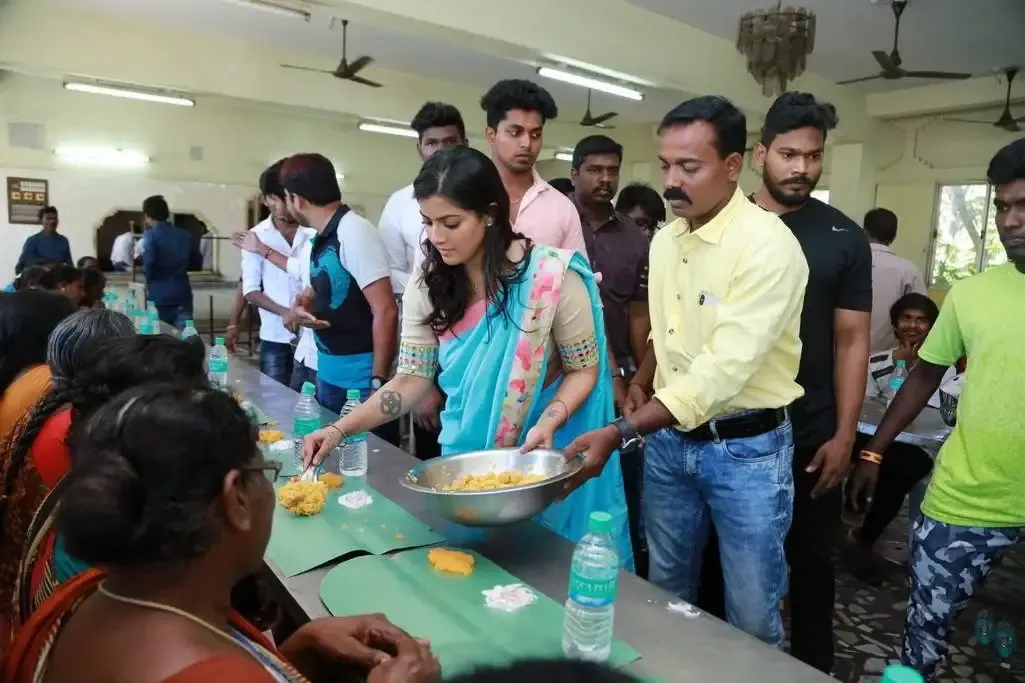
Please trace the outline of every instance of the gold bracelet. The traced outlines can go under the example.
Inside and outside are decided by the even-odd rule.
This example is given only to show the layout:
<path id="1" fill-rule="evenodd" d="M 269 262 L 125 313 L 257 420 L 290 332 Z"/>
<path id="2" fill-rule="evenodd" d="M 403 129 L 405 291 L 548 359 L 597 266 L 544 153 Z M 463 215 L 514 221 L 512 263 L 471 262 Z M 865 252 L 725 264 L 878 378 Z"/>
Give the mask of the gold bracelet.
<path id="1" fill-rule="evenodd" d="M 331 423 L 325 427 L 330 428 L 337 430 L 336 431 L 340 434 L 342 438 L 342 442 L 346 442 L 347 436 L 343 430 L 334 423 Z"/>
<path id="2" fill-rule="evenodd" d="M 883 457 L 881 454 L 866 450 L 862 450 L 859 455 L 859 459 L 868 462 L 878 465 L 882 464 Z"/>

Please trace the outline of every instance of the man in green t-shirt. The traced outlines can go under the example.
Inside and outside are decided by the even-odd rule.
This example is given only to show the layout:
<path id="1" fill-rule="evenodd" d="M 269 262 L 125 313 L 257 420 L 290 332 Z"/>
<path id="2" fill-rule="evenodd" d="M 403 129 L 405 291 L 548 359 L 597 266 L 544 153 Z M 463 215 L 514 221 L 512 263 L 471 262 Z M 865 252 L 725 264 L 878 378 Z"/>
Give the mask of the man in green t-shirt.
<path id="1" fill-rule="evenodd" d="M 992 158 L 987 178 L 993 186 L 997 229 L 1009 261 L 956 284 L 947 295 L 939 317 L 919 353 L 920 363 L 914 368 L 861 455 L 851 492 L 857 501 L 870 492 L 878 478 L 879 461 L 897 435 L 918 415 L 940 383 L 946 369 L 967 355 L 967 368 L 957 412 L 957 425 L 940 452 L 922 510 L 914 526 L 911 553 L 911 591 L 908 603 L 902 660 L 929 679 L 948 651 L 947 638 L 951 623 L 1008 548 L 1025 538 L 1025 422 L 1021 408 L 1025 399 L 1025 357 L 1021 356 L 1025 333 L 1025 137 L 1005 146 Z"/>

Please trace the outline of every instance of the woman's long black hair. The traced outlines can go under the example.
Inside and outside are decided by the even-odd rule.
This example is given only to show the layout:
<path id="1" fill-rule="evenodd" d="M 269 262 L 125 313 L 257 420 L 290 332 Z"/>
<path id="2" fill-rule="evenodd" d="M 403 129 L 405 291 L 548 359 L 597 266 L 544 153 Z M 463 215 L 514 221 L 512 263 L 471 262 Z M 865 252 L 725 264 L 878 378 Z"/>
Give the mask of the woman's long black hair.
<path id="1" fill-rule="evenodd" d="M 433 155 L 424 165 L 414 182 L 414 196 L 421 201 L 433 196 L 440 196 L 462 209 L 491 218 L 491 224 L 486 228 L 483 242 L 484 300 L 495 305 L 494 315 L 508 315 L 508 300 L 511 287 L 523 280 L 528 262 L 525 257 L 521 263 L 513 263 L 507 254 L 513 240 L 524 238 L 514 231 L 511 223 L 509 198 L 496 167 L 486 155 L 470 147 L 451 146 Z M 470 280 L 464 265 L 447 266 L 435 246 L 426 240 L 424 246 L 426 257 L 422 267 L 424 280 L 432 310 L 426 321 L 439 335 L 449 330 L 464 316 L 473 295 Z"/>
<path id="2" fill-rule="evenodd" d="M 25 370 L 33 366 L 45 363 L 48 338 L 59 323 L 78 309 L 69 298 L 57 293 L 32 290 L 25 290 L 12 293 L 0 293 L 0 394 L 6 391 L 16 378 Z"/>

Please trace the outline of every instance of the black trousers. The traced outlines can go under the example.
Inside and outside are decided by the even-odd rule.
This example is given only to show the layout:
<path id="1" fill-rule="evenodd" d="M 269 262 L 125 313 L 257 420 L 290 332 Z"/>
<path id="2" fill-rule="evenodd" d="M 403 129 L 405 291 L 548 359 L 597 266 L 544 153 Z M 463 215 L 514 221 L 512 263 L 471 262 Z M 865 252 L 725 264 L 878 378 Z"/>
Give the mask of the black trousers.
<path id="1" fill-rule="evenodd" d="M 648 553 L 643 531 L 643 527 L 641 519 L 641 502 L 643 479 L 643 469 L 644 457 L 643 446 L 626 453 L 620 453 L 620 459 L 626 500 L 628 511 L 628 520 L 636 573 L 639 577 L 647 579 L 648 574 Z"/>
<path id="2" fill-rule="evenodd" d="M 794 464 L 795 498 L 792 525 L 786 541 L 786 551 L 790 574 L 789 596 L 791 625 L 791 655 L 826 674 L 832 670 L 834 655 L 833 617 L 835 596 L 835 575 L 832 557 L 832 549 L 842 510 L 842 487 L 836 487 L 817 499 L 812 499 L 810 494 L 818 479 L 819 472 L 808 473 L 804 471 L 819 448 L 815 447 L 795 447 Z M 713 532 L 706 547 L 700 582 L 698 606 L 713 615 L 725 618 L 723 581 L 717 539 Z"/>
<path id="3" fill-rule="evenodd" d="M 873 545 L 900 511 L 907 496 L 917 483 L 931 471 L 933 462 L 929 455 L 919 447 L 901 442 L 894 442 L 886 452 L 881 465 L 872 503 L 857 534 L 858 540 L 869 546 Z M 856 446 L 856 453 L 861 451 L 868 439 L 859 435 L 859 440 Z"/>

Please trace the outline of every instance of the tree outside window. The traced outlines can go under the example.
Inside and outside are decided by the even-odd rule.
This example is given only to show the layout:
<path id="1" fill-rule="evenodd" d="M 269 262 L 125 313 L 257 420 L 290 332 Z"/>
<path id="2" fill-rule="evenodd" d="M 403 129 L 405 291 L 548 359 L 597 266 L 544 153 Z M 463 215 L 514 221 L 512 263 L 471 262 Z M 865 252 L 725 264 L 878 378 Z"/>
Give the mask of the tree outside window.
<path id="1" fill-rule="evenodd" d="M 948 287 L 960 280 L 983 271 L 990 266 L 1006 263 L 1007 259 L 996 230 L 992 202 L 992 188 L 986 184 L 941 185 L 937 197 L 936 218 L 931 255 L 930 285 L 941 287 Z"/>

